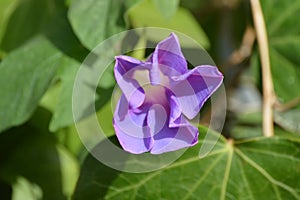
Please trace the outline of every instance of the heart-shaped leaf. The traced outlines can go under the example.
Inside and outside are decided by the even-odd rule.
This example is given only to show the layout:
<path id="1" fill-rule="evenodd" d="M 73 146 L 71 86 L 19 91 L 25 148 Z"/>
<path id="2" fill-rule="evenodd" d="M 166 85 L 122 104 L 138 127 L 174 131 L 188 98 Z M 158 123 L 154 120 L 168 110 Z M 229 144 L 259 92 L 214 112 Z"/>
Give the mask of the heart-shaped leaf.
<path id="1" fill-rule="evenodd" d="M 222 136 L 210 153 L 204 157 L 199 158 L 199 150 L 200 144 L 187 150 L 182 157 L 170 165 L 160 170 L 148 173 L 130 173 L 120 172 L 110 168 L 100 163 L 91 156 L 88 157 L 83 166 L 77 187 L 74 195 L 74 199 L 85 199 L 88 197 L 91 199 L 202 199 L 292 199 L 300 199 L 300 184 L 299 180 L 300 172 L 300 161 L 299 140 L 276 137 L 270 138 L 257 138 L 240 142 L 235 142 L 231 140 L 225 140 Z M 204 129 L 201 128 L 201 142 L 209 143 L 214 141 L 204 140 Z M 215 132 L 210 131 L 206 134 L 211 134 L 217 136 Z"/>
<path id="2" fill-rule="evenodd" d="M 101 42 L 114 34 L 125 30 L 125 22 L 123 17 L 125 5 L 118 0 L 74 0 L 71 2 L 70 9 L 68 15 L 70 21 L 73 29 L 82 43 L 88 48 L 92 50 L 95 47 Z"/>

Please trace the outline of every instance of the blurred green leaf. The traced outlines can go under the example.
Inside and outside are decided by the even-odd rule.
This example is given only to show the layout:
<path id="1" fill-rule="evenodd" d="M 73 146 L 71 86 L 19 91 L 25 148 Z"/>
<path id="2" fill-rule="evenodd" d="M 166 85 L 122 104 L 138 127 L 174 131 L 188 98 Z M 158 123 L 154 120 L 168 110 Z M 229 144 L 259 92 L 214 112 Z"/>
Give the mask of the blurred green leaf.
<path id="1" fill-rule="evenodd" d="M 138 4 L 128 11 L 128 15 L 131 23 L 134 28 L 149 27 L 156 27 L 165 28 L 180 32 L 190 37 L 200 44 L 205 48 L 209 48 L 209 42 L 207 37 L 200 25 L 189 11 L 186 9 L 179 7 L 173 17 L 169 19 L 165 19 L 157 8 L 152 1 L 146 0 Z M 146 33 L 148 38 L 152 40 L 157 41 L 161 39 L 161 35 L 159 35 L 152 33 Z M 183 40 L 182 43 L 182 47 L 189 47 L 190 44 L 186 44 Z"/>
<path id="2" fill-rule="evenodd" d="M 96 160 L 97 159 L 90 154 L 86 157 L 86 158 L 81 169 L 81 171 L 79 179 L 77 183 L 75 191 L 73 195 L 73 200 L 88 199 L 105 199 L 104 197 L 107 190 L 119 173 L 120 172 L 103 164 Z"/>
<path id="3" fill-rule="evenodd" d="M 188 149 L 182 157 L 172 164 L 160 170 L 153 172 L 140 174 L 119 172 L 108 167 L 100 163 L 92 157 L 90 155 L 83 166 L 74 196 L 74 199 L 113 199 L 203 199 L 300 199 L 300 183 L 298 180 L 300 173 L 300 153 L 298 148 L 300 144 L 300 140 L 295 140 L 277 137 L 272 138 L 257 138 L 234 143 L 221 138 L 210 153 L 201 159 L 199 156 L 199 145 Z M 204 133 L 199 141 L 203 142 Z M 208 134 L 217 134 L 210 131 Z M 206 140 L 204 143 L 213 142 Z"/>
<path id="4" fill-rule="evenodd" d="M 13 186 L 13 189 L 12 200 L 25 200 L 23 199 L 30 200 L 37 200 L 42 199 L 42 192 L 41 188 L 37 185 L 33 183 L 32 183 L 23 177 L 18 177 L 16 181 Z"/>
<path id="5" fill-rule="evenodd" d="M 143 0 L 127 0 L 123 3 L 125 3 L 127 9 L 129 9 L 135 5 L 136 4 L 142 1 L 145 1 Z"/>
<path id="6" fill-rule="evenodd" d="M 163 17 L 167 20 L 173 17 L 173 16 L 176 12 L 179 4 L 179 0 L 153 0 L 157 8 L 160 12 Z"/>
<path id="7" fill-rule="evenodd" d="M 58 152 L 59 158 L 59 162 L 60 160 L 59 166 L 61 171 L 62 179 L 62 190 L 64 195 L 68 197 L 71 197 L 74 191 L 79 175 L 79 165 L 78 160 L 76 160 L 74 156 L 66 149 L 60 145 L 56 145 L 56 148 Z"/>
<path id="8" fill-rule="evenodd" d="M 0 107 L 1 109 L 0 116 L 3 120 L 0 124 L 0 131 L 8 128 L 12 126 L 18 125 L 26 121 L 35 109 L 42 96 L 47 90 L 55 75 L 57 68 L 62 67 L 71 67 L 71 62 L 81 62 L 88 52 L 88 51 L 81 46 L 80 43 L 72 31 L 70 24 L 68 22 L 66 14 L 67 9 L 64 5 L 63 1 L 57 0 L 49 2 L 45 1 L 36 3 L 36 0 L 19 1 L 17 8 L 13 11 L 12 16 L 9 21 L 12 25 L 6 32 L 12 39 L 15 43 L 10 47 L 13 49 L 19 47 L 12 51 L 5 57 L 0 65 L 0 82 L 3 87 L 0 92 L 3 97 L 0 101 Z M 56 97 L 48 97 L 48 107 L 50 99 L 54 100 Z M 31 27 L 35 27 L 37 29 L 27 31 Z M 8 31 L 16 33 L 9 35 Z M 38 12 L 31 11 L 38 8 Z M 22 32 L 22 27 L 27 30 Z M 30 21 L 31 18 L 37 18 Z"/>
<path id="9" fill-rule="evenodd" d="M 63 54 L 56 49 L 48 40 L 43 37 L 38 37 L 9 54 L 0 64 L 0 83 L 1 87 L 0 94 L 1 97 L 0 102 L 0 116 L 1 120 L 0 125 L 0 132 L 12 126 L 19 125 L 28 119 L 36 107 L 41 97 L 47 89 L 53 78 L 60 63 Z"/>
<path id="10" fill-rule="evenodd" d="M 53 17 L 64 7 L 63 1 L 57 0 L 44 0 L 42 1 L 38 0 L 22 0 L 17 2 L 15 8 L 10 15 L 9 19 L 7 21 L 7 25 L 4 34 L 0 43 L 0 47 L 5 51 L 10 51 L 20 46 L 29 39 L 33 37 L 39 33 L 48 26 Z"/>
<path id="11" fill-rule="evenodd" d="M 64 58 L 62 61 L 60 70 L 58 75 L 61 81 L 61 85 L 59 97 L 58 97 L 54 111 L 53 117 L 50 123 L 50 131 L 56 131 L 60 128 L 65 127 L 73 123 L 74 123 L 72 109 L 72 99 L 73 87 L 77 71 L 78 71 L 80 65 L 76 60 L 68 58 Z"/>
<path id="12" fill-rule="evenodd" d="M 44 108 L 45 108 L 51 112 L 53 113 L 57 104 L 57 100 L 61 90 L 61 82 L 58 82 L 55 84 L 50 85 L 50 86 L 47 91 L 43 96 L 40 101 L 39 105 Z"/>
<path id="13" fill-rule="evenodd" d="M 261 126 L 246 126 L 238 125 L 240 126 L 236 126 L 231 130 L 230 137 L 231 135 L 234 139 L 239 140 L 253 138 L 263 136 Z"/>
<path id="14" fill-rule="evenodd" d="M 300 51 L 300 27 L 294 24 L 298 21 L 300 9 L 300 2 L 291 0 L 282 1 L 265 0 L 267 1 L 261 1 L 266 23 L 268 34 L 270 51 L 271 67 L 274 85 L 276 94 L 281 102 L 285 103 L 299 96 L 300 96 L 300 90 L 295 88 L 300 88 L 300 59 L 299 55 Z M 300 110 L 299 105 L 298 107 L 289 111 L 281 112 L 275 112 L 275 122 L 290 131 L 296 132 L 300 132 L 299 122 Z M 253 65 L 258 64 L 254 62 Z"/>
<path id="15" fill-rule="evenodd" d="M 8 20 L 18 1 L 16 0 L 1 0 L 0 3 L 0 45 L 1 43 L 3 34 L 5 33 L 6 28 Z M 0 49 L 2 49 L 1 47 Z"/>
<path id="16" fill-rule="evenodd" d="M 276 123 L 277 123 L 288 131 L 295 133 L 300 133 L 300 106 L 297 107 L 286 111 L 275 111 L 274 114 L 274 119 Z"/>
<path id="17" fill-rule="evenodd" d="M 199 10 L 199 8 L 207 3 L 212 2 L 209 0 L 192 0 L 194 1 L 186 0 L 180 0 L 180 4 L 186 8 L 190 9 L 188 10 L 192 10 L 194 11 Z"/>
<path id="18" fill-rule="evenodd" d="M 30 183 L 38 186 L 42 191 L 43 199 L 67 199 L 73 192 L 77 179 L 79 171 L 79 167 L 78 163 L 70 153 L 66 149 L 55 142 L 53 135 L 35 128 L 29 124 L 16 128 L 2 134 L 0 148 L 6 150 L 5 154 L 9 153 L 9 156 L 2 157 L 3 152 L 1 153 L 0 176 L 14 184 L 18 184 L 18 179 L 20 176 L 26 178 Z M 35 120 L 35 124 L 39 122 Z M 7 147 L 9 141 L 11 142 Z M 16 140 L 17 137 L 20 141 Z"/>
<path id="19" fill-rule="evenodd" d="M 74 30 L 80 40 L 84 45 L 90 49 L 92 49 L 98 45 L 101 42 L 114 34 L 125 30 L 125 22 L 123 16 L 125 11 L 125 7 L 123 1 L 117 0 L 73 0 L 71 3 L 68 15 L 69 19 Z"/>
<path id="20" fill-rule="evenodd" d="M 113 120 L 113 110 L 111 110 L 115 108 L 112 108 L 111 101 L 109 101 L 97 112 L 97 116 L 99 123 L 99 125 L 107 137 L 111 136 L 115 134 L 112 122 Z"/>

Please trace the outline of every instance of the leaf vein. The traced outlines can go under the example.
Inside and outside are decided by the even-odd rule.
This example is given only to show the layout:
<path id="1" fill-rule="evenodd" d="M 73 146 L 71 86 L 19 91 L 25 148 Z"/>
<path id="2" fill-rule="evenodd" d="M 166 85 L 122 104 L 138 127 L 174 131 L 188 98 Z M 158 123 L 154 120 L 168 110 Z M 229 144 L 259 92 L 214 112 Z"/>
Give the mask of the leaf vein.
<path id="1" fill-rule="evenodd" d="M 268 172 L 246 155 L 243 152 L 236 148 L 235 150 L 238 155 L 250 165 L 260 173 L 268 180 L 274 185 L 278 186 L 291 193 L 296 199 L 300 200 L 300 197 L 298 193 L 292 188 L 284 183 L 281 182 L 272 177 Z"/>
<path id="2" fill-rule="evenodd" d="M 233 158 L 233 147 L 229 145 L 232 145 L 228 143 L 227 146 L 227 147 L 229 151 L 228 158 L 228 162 L 227 160 L 225 171 L 224 178 L 221 191 L 221 195 L 220 199 L 223 200 L 226 198 L 226 192 L 227 186 L 229 179 L 230 171 Z"/>

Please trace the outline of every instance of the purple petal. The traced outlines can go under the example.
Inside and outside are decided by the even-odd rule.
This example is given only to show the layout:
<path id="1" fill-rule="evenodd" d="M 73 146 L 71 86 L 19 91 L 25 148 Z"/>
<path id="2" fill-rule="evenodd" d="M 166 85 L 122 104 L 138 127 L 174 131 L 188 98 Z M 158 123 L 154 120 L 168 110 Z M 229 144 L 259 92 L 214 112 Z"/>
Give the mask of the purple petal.
<path id="1" fill-rule="evenodd" d="M 177 37 L 173 32 L 169 37 L 159 43 L 158 44 L 153 54 L 149 57 L 148 61 L 153 63 L 153 66 L 150 72 L 150 77 L 151 81 L 157 84 L 161 83 L 160 82 L 159 77 L 159 72 L 158 68 L 163 68 L 160 66 L 167 66 L 168 69 L 160 69 L 160 70 L 169 74 L 171 73 L 171 72 L 176 74 L 176 75 L 185 73 L 188 71 L 187 67 L 187 63 L 182 53 L 180 46 L 179 41 Z"/>
<path id="2" fill-rule="evenodd" d="M 193 145 L 197 144 L 198 140 L 198 129 L 195 127 L 191 125 L 187 126 L 183 126 L 178 128 L 169 128 L 168 126 L 164 126 L 164 127 L 159 133 L 154 136 L 154 140 L 152 148 L 150 152 L 153 154 L 159 154 L 167 152 L 173 151 L 187 147 L 193 146 Z"/>
<path id="3" fill-rule="evenodd" d="M 153 136 L 161 131 L 166 123 L 167 123 L 167 117 L 168 119 L 167 113 L 167 109 L 165 109 L 162 105 L 156 104 L 154 105 L 152 105 L 148 112 L 147 119 L 147 126 L 149 127 L 151 136 Z"/>
<path id="4" fill-rule="evenodd" d="M 171 87 L 172 91 L 176 96 L 179 102 L 182 109 L 184 115 L 191 119 L 195 117 L 199 112 L 204 103 L 215 91 L 221 84 L 223 79 L 223 75 L 218 71 L 217 67 L 206 65 L 202 65 L 204 66 L 199 66 L 195 68 L 187 73 L 177 77 L 173 77 L 173 82 Z"/>
<path id="5" fill-rule="evenodd" d="M 113 123 L 116 134 L 121 145 L 123 149 L 131 153 L 138 154 L 146 152 L 150 150 L 153 142 L 153 138 L 151 137 L 149 128 L 145 125 L 147 114 L 147 109 L 142 110 L 138 109 L 128 109 L 129 107 L 128 102 L 123 94 L 117 105 L 114 115 Z"/>
<path id="6" fill-rule="evenodd" d="M 118 84 L 126 98 L 129 102 L 131 106 L 131 107 L 136 108 L 140 106 L 143 103 L 145 96 L 144 90 L 142 89 L 137 81 L 138 80 L 133 79 L 134 71 L 138 69 L 146 69 L 144 63 L 136 59 L 126 56 L 117 56 L 114 70 L 115 77 Z"/>
<path id="7" fill-rule="evenodd" d="M 189 123 L 187 122 L 182 114 L 182 110 L 179 102 L 176 97 L 171 91 L 167 90 L 167 94 L 169 102 L 169 115 L 170 113 L 169 122 L 169 128 L 171 128 L 183 126 L 189 125 Z"/>

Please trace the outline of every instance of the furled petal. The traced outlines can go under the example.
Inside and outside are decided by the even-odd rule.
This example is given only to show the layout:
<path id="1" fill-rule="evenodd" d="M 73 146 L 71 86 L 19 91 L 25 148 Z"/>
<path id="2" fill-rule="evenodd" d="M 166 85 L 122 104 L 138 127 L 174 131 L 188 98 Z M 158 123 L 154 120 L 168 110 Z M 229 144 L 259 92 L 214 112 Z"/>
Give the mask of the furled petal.
<path id="1" fill-rule="evenodd" d="M 120 143 L 124 150 L 136 154 L 143 153 L 148 151 L 152 148 L 153 140 L 150 134 L 149 128 L 146 124 L 147 110 L 146 108 L 141 110 L 132 110 L 128 109 L 129 105 L 124 95 L 123 94 L 117 105 L 114 115 L 113 123 L 116 134 Z"/>
<path id="2" fill-rule="evenodd" d="M 169 116 L 170 114 L 169 121 L 169 128 L 171 128 L 183 126 L 189 125 L 189 123 L 187 122 L 182 114 L 182 109 L 179 102 L 174 94 L 169 90 L 167 90 L 166 93 L 168 98 L 169 104 Z"/>
<path id="3" fill-rule="evenodd" d="M 149 127 L 150 135 L 153 136 L 161 131 L 167 122 L 167 117 L 168 119 L 167 113 L 167 109 L 166 109 L 161 105 L 157 104 L 153 104 L 155 105 L 152 105 L 148 112 L 147 117 L 147 127 Z"/>
<path id="4" fill-rule="evenodd" d="M 129 102 L 131 106 L 131 107 L 136 108 L 140 106 L 143 102 L 145 97 L 145 95 L 144 91 L 137 81 L 137 80 L 133 79 L 134 72 L 138 69 L 146 69 L 144 63 L 136 59 L 126 56 L 117 56 L 114 71 L 115 77 L 119 86 L 121 89 L 126 98 Z"/>
<path id="5" fill-rule="evenodd" d="M 163 153 L 177 150 L 183 148 L 192 146 L 198 143 L 198 129 L 191 125 L 187 125 L 189 126 L 183 126 L 176 128 L 169 128 L 168 126 L 164 126 L 164 128 L 158 133 L 154 136 L 154 140 L 152 148 L 150 152 L 153 154 L 159 154 Z"/>
<path id="6" fill-rule="evenodd" d="M 169 68 L 167 69 L 159 69 L 164 72 L 169 72 L 169 74 L 174 72 L 177 74 L 176 75 L 185 73 L 188 71 L 187 67 L 187 63 L 182 53 L 179 42 L 177 37 L 173 32 L 169 37 L 162 41 L 157 45 L 155 50 L 151 56 L 149 57 L 148 61 L 153 63 L 153 66 L 150 72 L 150 77 L 151 81 L 157 83 L 158 85 L 160 81 L 159 78 L 160 77 L 158 68 L 161 68 L 161 66 L 166 66 Z"/>
<path id="7" fill-rule="evenodd" d="M 182 109 L 183 114 L 190 119 L 194 118 L 199 112 L 204 103 L 221 84 L 223 79 L 223 75 L 218 71 L 217 67 L 206 65 L 202 65 L 204 66 L 199 66 L 195 68 L 187 73 L 176 77 L 172 77 L 173 82 L 171 87 L 172 91 L 176 96 L 179 102 Z"/>

